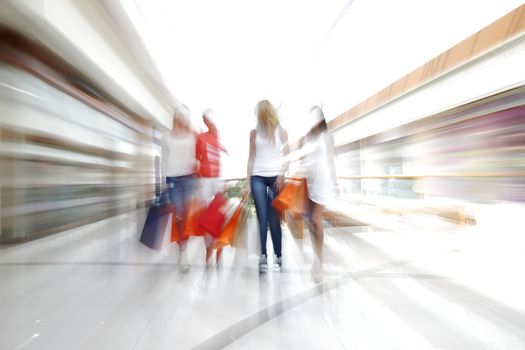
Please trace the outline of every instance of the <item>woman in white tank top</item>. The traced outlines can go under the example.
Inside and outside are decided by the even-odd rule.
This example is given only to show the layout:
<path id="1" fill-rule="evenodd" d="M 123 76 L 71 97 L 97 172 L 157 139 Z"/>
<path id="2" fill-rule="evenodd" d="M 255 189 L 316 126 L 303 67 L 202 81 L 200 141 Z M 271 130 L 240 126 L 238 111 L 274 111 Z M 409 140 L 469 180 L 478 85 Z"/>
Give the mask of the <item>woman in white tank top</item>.
<path id="1" fill-rule="evenodd" d="M 269 101 L 263 100 L 256 105 L 257 127 L 250 134 L 250 145 L 247 175 L 255 205 L 259 228 L 261 248 L 261 256 L 259 262 L 259 272 L 266 272 L 268 268 L 266 243 L 267 239 L 267 230 L 269 225 L 275 255 L 273 261 L 275 270 L 280 271 L 282 266 L 282 232 L 278 212 L 272 207 L 271 203 L 283 186 L 285 173 L 288 167 L 287 156 L 289 152 L 287 132 L 280 126 L 276 110 Z"/>
<path id="2" fill-rule="evenodd" d="M 196 134 L 191 128 L 189 117 L 189 110 L 185 109 L 184 111 L 178 112 L 174 115 L 172 128 L 166 141 L 166 151 L 163 157 L 163 168 L 165 171 L 170 200 L 175 210 L 175 216 L 172 220 L 176 220 L 179 232 L 184 232 L 189 202 L 196 189 L 196 181 L 194 176 L 194 172 L 196 167 L 195 153 L 196 143 Z M 187 237 L 178 242 L 179 250 L 179 264 L 182 272 L 188 272 L 189 266 L 186 253 Z"/>

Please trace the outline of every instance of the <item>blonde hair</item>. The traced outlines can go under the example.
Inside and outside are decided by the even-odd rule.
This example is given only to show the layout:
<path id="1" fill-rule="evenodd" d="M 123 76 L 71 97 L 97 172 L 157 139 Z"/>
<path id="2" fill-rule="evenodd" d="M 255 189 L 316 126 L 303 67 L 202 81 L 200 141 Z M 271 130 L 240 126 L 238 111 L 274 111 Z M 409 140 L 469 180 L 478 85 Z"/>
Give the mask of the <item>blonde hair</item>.
<path id="1" fill-rule="evenodd" d="M 279 121 L 277 111 L 271 103 L 267 100 L 261 100 L 256 106 L 257 123 L 262 127 L 270 138 L 273 145 L 275 141 L 274 135 L 275 131 L 279 125 Z"/>

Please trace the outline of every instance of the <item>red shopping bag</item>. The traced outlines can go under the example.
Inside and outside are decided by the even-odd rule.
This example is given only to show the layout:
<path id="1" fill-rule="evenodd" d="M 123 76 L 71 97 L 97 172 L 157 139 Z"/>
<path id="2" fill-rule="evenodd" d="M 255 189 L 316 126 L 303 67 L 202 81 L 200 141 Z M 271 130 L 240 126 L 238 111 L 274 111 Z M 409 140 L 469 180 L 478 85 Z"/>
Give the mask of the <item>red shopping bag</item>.
<path id="1" fill-rule="evenodd" d="M 225 215 L 221 209 L 227 203 L 227 199 L 220 193 L 217 193 L 212 201 L 207 208 L 202 214 L 199 221 L 199 229 L 210 234 L 211 236 L 215 237 L 219 237 L 221 233 L 222 228 L 226 219 Z"/>

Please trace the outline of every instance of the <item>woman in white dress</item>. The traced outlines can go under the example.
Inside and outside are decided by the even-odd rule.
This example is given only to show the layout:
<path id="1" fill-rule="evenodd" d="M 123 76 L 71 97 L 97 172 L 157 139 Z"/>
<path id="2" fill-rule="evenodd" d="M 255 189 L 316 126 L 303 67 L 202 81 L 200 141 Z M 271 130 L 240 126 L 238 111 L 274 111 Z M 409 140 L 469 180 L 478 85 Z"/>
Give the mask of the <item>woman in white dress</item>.
<path id="1" fill-rule="evenodd" d="M 307 184 L 308 200 L 307 206 L 308 210 L 307 216 L 310 222 L 310 229 L 313 237 L 312 242 L 315 258 L 312 270 L 313 277 L 317 281 L 322 280 L 323 249 L 324 231 L 322 214 L 327 203 L 334 198 L 337 191 L 337 185 L 335 173 L 333 136 L 328 132 L 327 126 L 322 109 L 318 106 L 313 106 L 310 110 L 310 120 L 313 125 L 305 136 L 299 142 L 303 155 L 302 159 L 304 172 Z"/>

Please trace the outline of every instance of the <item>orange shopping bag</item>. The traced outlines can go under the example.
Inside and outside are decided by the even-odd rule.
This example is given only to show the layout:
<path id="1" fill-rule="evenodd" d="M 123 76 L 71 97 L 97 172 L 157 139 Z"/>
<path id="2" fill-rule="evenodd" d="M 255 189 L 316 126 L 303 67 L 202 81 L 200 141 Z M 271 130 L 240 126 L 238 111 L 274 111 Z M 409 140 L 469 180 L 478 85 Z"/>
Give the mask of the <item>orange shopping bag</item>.
<path id="1" fill-rule="evenodd" d="M 171 215 L 172 219 L 171 230 L 171 237 L 170 242 L 176 242 L 180 240 L 179 230 L 178 229 L 177 225 L 176 214 L 174 206 L 171 203 L 169 206 L 169 211 Z"/>
<path id="2" fill-rule="evenodd" d="M 298 180 L 290 180 L 285 183 L 284 187 L 277 197 L 272 201 L 272 206 L 282 213 L 285 210 L 289 210 L 295 213 L 303 213 L 304 209 L 306 193 L 306 185 L 304 179 Z"/>
<path id="3" fill-rule="evenodd" d="M 198 198 L 193 198 L 190 202 L 188 211 L 188 215 L 185 228 L 185 236 L 203 236 L 204 232 L 199 226 L 200 219 L 206 208 Z"/>
<path id="4" fill-rule="evenodd" d="M 302 219 L 303 215 L 306 211 L 307 199 L 307 188 L 306 181 L 303 177 L 303 179 L 295 180 L 299 182 L 294 195 L 291 206 L 290 205 L 289 210 L 296 219 Z"/>
<path id="5" fill-rule="evenodd" d="M 215 248 L 219 248 L 223 247 L 227 245 L 232 245 L 235 237 L 235 234 L 239 225 L 242 221 L 242 216 L 245 209 L 246 200 L 247 196 L 244 196 L 236 209 L 229 220 L 224 226 L 220 235 L 215 243 Z"/>
<path id="6" fill-rule="evenodd" d="M 176 213 L 175 209 L 173 205 L 170 205 L 170 212 L 172 216 L 171 237 L 171 242 L 177 242 L 182 241 L 188 238 L 188 235 L 184 232 L 180 232 L 177 222 L 176 217 Z"/>

